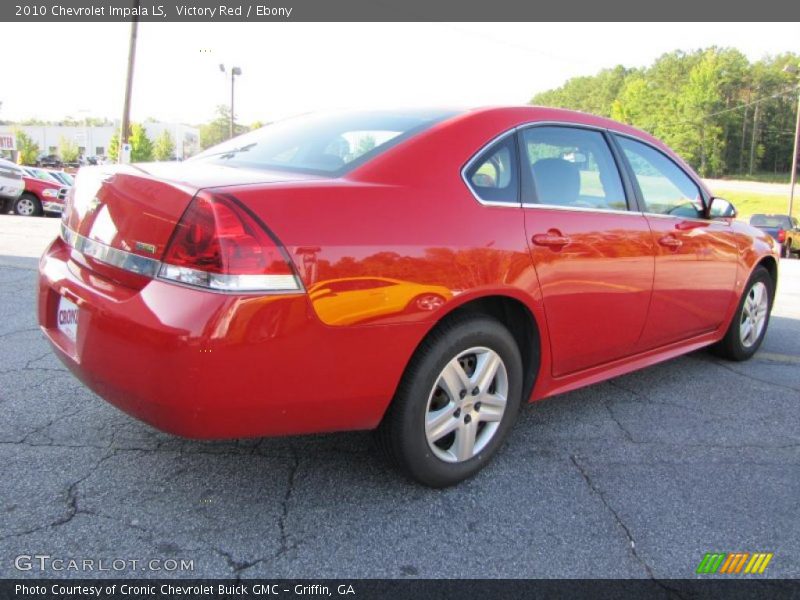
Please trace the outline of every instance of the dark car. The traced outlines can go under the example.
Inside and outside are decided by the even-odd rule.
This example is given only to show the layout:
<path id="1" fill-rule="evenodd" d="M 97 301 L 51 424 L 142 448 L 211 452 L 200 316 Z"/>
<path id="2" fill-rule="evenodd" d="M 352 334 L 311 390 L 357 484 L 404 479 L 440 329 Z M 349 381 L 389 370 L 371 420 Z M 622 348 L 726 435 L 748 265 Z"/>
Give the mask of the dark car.
<path id="1" fill-rule="evenodd" d="M 800 225 L 797 218 L 781 214 L 753 214 L 750 219 L 750 224 L 760 229 L 774 238 L 780 244 L 781 250 L 781 257 L 790 257 L 794 254 L 800 257 Z"/>
<path id="2" fill-rule="evenodd" d="M 53 154 L 48 154 L 40 157 L 36 162 L 36 166 L 40 167 L 49 168 L 54 168 L 59 169 L 63 166 L 62 162 L 57 155 Z"/>

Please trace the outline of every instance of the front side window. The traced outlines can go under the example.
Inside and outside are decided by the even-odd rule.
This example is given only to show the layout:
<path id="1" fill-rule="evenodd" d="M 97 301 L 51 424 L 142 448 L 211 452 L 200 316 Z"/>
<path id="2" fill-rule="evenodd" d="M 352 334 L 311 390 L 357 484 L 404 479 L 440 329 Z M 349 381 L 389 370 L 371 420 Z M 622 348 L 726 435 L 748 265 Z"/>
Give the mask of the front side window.
<path id="1" fill-rule="evenodd" d="M 646 212 L 682 217 L 699 218 L 703 217 L 703 201 L 699 188 L 686 173 L 662 153 L 648 145 L 625 137 L 617 137 L 619 143 L 633 171 L 641 192 Z"/>
<path id="2" fill-rule="evenodd" d="M 523 146 L 525 150 L 527 164 L 533 180 L 537 204 L 545 205 L 606 210 L 627 210 L 627 203 L 621 179 L 614 158 L 602 133 L 586 129 L 554 126 L 550 127 L 533 127 L 523 131 Z"/>
<path id="3" fill-rule="evenodd" d="M 227 166 L 289 171 L 338 176 L 358 166 L 403 140 L 409 138 L 456 113 L 443 111 L 410 110 L 402 112 L 387 111 L 328 113 L 308 115 L 283 120 L 210 148 L 189 160 L 218 162 Z"/>

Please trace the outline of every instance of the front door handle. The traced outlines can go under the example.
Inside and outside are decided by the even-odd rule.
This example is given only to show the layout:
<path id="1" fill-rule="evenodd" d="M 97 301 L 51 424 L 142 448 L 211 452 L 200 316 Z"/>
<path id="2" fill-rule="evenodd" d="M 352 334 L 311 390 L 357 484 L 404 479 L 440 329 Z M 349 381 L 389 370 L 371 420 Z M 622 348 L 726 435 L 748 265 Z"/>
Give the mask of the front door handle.
<path id="1" fill-rule="evenodd" d="M 535 245 L 551 247 L 552 248 L 560 248 L 569 244 L 571 240 L 566 236 L 562 235 L 558 230 L 551 230 L 546 233 L 540 234 L 536 234 L 532 237 L 532 241 Z"/>
<path id="2" fill-rule="evenodd" d="M 663 246 L 674 250 L 682 246 L 682 242 L 678 238 L 671 234 L 669 234 L 662 237 L 658 240 L 658 243 Z"/>

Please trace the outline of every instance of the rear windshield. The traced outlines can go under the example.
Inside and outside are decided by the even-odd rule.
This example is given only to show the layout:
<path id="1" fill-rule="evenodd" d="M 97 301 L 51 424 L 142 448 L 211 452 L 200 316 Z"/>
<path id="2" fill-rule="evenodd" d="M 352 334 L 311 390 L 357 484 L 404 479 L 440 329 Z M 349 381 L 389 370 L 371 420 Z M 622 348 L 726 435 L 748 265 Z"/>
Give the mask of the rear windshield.
<path id="1" fill-rule="evenodd" d="M 369 160 L 394 145 L 455 114 L 453 111 L 417 111 L 400 112 L 367 112 L 306 115 L 280 121 L 213 147 L 190 159 L 194 161 L 214 161 L 228 166 L 290 171 L 339 176 Z"/>
<path id="2" fill-rule="evenodd" d="M 758 227 L 779 228 L 790 228 L 789 220 L 787 216 L 779 215 L 753 215 L 750 220 L 750 224 Z"/>

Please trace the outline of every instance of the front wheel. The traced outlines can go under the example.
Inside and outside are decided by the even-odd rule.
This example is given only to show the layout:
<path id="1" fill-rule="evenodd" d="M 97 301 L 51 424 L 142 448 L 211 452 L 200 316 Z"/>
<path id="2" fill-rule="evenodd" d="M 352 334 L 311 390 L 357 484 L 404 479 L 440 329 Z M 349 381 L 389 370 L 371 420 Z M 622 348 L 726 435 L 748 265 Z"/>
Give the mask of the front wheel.
<path id="1" fill-rule="evenodd" d="M 755 354 L 763 341 L 768 325 L 772 304 L 775 285 L 769 273 L 763 266 L 759 266 L 754 271 L 746 287 L 733 318 L 724 338 L 714 346 L 714 350 L 721 356 L 730 360 L 739 361 L 747 360 Z"/>
<path id="2" fill-rule="evenodd" d="M 459 318 L 441 326 L 422 343 L 408 366 L 392 403 L 377 433 L 379 442 L 391 460 L 413 479 L 430 487 L 443 487 L 455 484 L 473 475 L 485 465 L 501 446 L 514 423 L 520 407 L 522 391 L 522 363 L 519 350 L 513 337 L 499 321 L 488 316 L 474 315 Z"/>
<path id="3" fill-rule="evenodd" d="M 43 214 L 42 206 L 38 198 L 32 194 L 24 193 L 14 202 L 13 208 L 16 215 L 25 216 L 39 216 Z"/>

